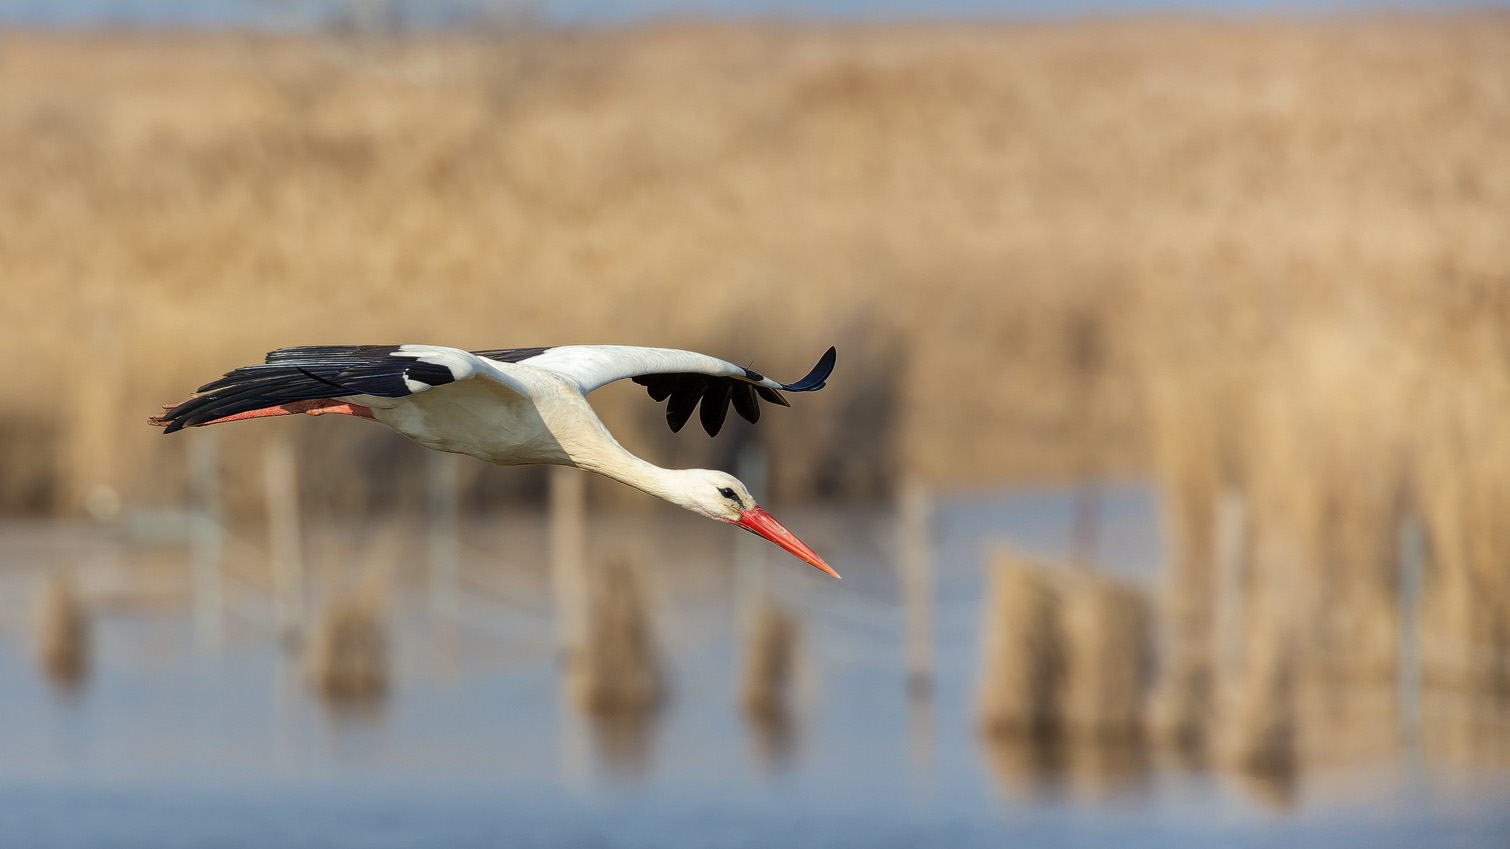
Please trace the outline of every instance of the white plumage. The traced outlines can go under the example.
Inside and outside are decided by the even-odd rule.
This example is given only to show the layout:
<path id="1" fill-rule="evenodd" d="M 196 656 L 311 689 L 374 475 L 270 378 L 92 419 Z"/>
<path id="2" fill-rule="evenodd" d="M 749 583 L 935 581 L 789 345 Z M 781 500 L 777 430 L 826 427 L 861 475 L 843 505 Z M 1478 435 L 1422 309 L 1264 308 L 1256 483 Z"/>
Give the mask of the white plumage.
<path id="1" fill-rule="evenodd" d="M 759 416 L 758 398 L 785 406 L 780 391 L 803 392 L 822 388 L 835 363 L 832 347 L 808 376 L 792 384 L 781 384 L 750 370 L 710 356 L 682 350 L 620 346 L 569 346 L 472 352 L 442 346 L 402 345 L 398 346 L 328 346 L 279 349 L 268 354 L 266 363 L 235 369 L 151 421 L 170 433 L 185 427 L 285 414 L 343 414 L 373 419 L 428 448 L 473 456 L 498 465 L 548 464 L 567 465 L 602 474 L 710 518 L 729 522 L 766 537 L 810 564 L 838 577 L 827 564 L 755 503 L 747 488 L 733 476 L 715 470 L 667 470 L 625 451 L 600 421 L 585 395 L 608 383 L 631 377 L 648 388 L 653 399 L 668 401 L 668 424 L 679 431 L 700 403 L 702 426 L 713 436 L 719 431 L 730 406 L 753 423 Z"/>

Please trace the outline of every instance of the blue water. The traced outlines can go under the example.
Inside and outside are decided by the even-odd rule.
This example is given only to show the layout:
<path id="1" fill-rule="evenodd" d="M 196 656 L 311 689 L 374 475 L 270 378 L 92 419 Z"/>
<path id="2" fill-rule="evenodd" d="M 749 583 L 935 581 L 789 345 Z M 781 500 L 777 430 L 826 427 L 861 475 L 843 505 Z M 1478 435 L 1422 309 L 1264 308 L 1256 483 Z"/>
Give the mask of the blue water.
<path id="1" fill-rule="evenodd" d="M 777 597 L 803 602 L 806 665 L 788 728 L 762 731 L 743 722 L 732 697 L 738 664 L 728 579 L 692 585 L 662 610 L 672 692 L 666 709 L 639 727 L 598 727 L 564 706 L 552 651 L 487 629 L 509 611 L 476 595 L 465 598 L 462 624 L 438 628 L 416 580 L 393 603 L 394 688 L 385 703 L 363 710 L 333 708 L 314 698 L 298 658 L 279 648 L 255 615 L 232 616 L 220 645 L 206 645 L 184 612 L 108 613 L 96 620 L 94 671 L 79 691 L 60 690 L 37 673 L 23 606 L 45 554 L 0 535 L 0 847 L 664 847 L 990 847 L 1507 846 L 1510 833 L 1510 769 L 1389 760 L 1312 770 L 1278 794 L 1154 753 L 1128 765 L 1090 766 L 1073 758 L 1035 767 L 1022 750 L 992 750 L 975 735 L 971 719 L 983 561 L 999 545 L 1053 557 L 1067 550 L 1072 491 L 951 496 L 937 510 L 934 551 L 939 573 L 938 682 L 932 702 L 909 702 L 902 690 L 901 640 L 884 514 L 859 509 L 797 515 L 790 519 L 847 574 L 843 584 L 809 576 L 800 564 L 772 561 L 771 582 Z M 1157 562 L 1156 499 L 1139 487 L 1113 487 L 1102 491 L 1101 564 L 1135 579 L 1149 579 Z M 727 545 L 727 534 L 675 541 L 693 547 Z"/>

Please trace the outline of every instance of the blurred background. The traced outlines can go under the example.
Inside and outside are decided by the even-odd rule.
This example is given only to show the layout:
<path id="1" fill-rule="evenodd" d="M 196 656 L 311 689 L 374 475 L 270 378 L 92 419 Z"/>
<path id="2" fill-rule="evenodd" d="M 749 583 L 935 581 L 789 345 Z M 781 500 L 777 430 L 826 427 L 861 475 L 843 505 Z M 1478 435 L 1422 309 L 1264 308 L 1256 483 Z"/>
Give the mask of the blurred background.
<path id="1" fill-rule="evenodd" d="M 15 0 L 0 4 L 0 313 L 8 403 L 0 412 L 0 801 L 7 842 L 33 846 L 952 845 L 1506 845 L 1510 828 L 1510 226 L 1510 16 L 1505 7 L 1338 3 L 865 3 L 411 0 Z M 832 343 L 840 360 L 827 389 L 710 439 L 693 427 L 675 436 L 639 386 L 609 386 L 593 400 L 622 443 L 656 464 L 735 470 L 776 514 L 846 576 L 841 585 L 761 543 L 603 479 L 440 456 L 357 420 L 289 417 L 163 436 L 145 419 L 208 380 L 284 345 L 411 342 L 489 348 L 599 342 L 691 348 L 794 380 Z"/>

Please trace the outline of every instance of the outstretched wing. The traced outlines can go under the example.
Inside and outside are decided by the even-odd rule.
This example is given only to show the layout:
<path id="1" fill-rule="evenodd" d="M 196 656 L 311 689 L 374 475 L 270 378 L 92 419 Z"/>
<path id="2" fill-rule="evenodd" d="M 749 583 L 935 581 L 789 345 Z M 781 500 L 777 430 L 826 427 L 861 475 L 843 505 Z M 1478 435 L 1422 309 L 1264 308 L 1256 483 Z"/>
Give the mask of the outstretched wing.
<path id="1" fill-rule="evenodd" d="M 759 399 L 783 406 L 789 406 L 780 391 L 803 392 L 820 390 L 835 366 L 836 350 L 831 347 L 804 379 L 790 384 L 779 383 L 754 371 L 707 355 L 682 350 L 620 346 L 559 346 L 523 360 L 521 364 L 549 370 L 573 382 L 584 394 L 614 381 L 629 378 L 646 387 L 653 401 L 667 401 L 667 420 L 672 431 L 678 433 L 701 403 L 700 422 L 707 433 L 714 437 L 722 429 L 730 404 L 745 419 L 753 424 L 759 420 Z"/>
<path id="2" fill-rule="evenodd" d="M 238 368 L 199 389 L 195 396 L 167 410 L 152 422 L 165 426 L 165 433 L 288 404 L 357 396 L 396 398 L 483 375 L 518 391 L 525 391 L 489 360 L 508 362 L 538 354 L 542 349 L 490 352 L 488 360 L 460 349 L 422 345 L 366 345 L 362 346 L 323 346 L 283 348 L 268 353 L 265 363 Z"/>

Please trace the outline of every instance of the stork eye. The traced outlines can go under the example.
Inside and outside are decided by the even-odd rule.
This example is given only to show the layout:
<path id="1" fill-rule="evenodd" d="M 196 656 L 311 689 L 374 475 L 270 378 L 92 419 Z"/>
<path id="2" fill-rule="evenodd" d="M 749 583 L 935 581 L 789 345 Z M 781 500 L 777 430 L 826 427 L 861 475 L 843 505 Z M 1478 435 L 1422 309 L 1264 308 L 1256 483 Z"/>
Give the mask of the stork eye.
<path id="1" fill-rule="evenodd" d="M 727 487 L 723 487 L 718 489 L 719 494 L 724 497 L 733 500 L 737 500 L 736 495 L 732 489 Z"/>

